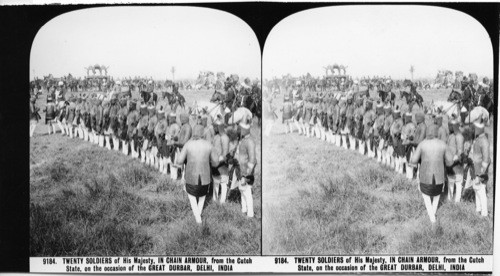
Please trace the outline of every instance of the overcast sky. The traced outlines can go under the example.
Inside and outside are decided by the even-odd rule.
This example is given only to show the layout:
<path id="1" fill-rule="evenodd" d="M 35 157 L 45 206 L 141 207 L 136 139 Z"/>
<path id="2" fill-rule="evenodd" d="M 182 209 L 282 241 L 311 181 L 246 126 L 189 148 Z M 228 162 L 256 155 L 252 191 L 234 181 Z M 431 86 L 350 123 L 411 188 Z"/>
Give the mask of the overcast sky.
<path id="1" fill-rule="evenodd" d="M 86 76 L 85 67 L 96 64 L 109 65 L 108 74 L 115 77 L 140 76 L 151 76 L 156 79 L 172 78 L 170 70 L 173 65 L 176 69 L 175 78 L 197 78 L 199 71 L 209 70 L 214 72 L 223 71 L 226 75 L 234 73 L 252 78 L 261 78 L 261 56 L 258 41 L 252 30 L 244 21 L 228 13 L 212 9 L 189 7 L 110 7 L 86 9 L 64 14 L 51 20 L 38 31 L 32 46 L 30 64 L 30 78 L 36 76 L 41 77 L 50 73 L 57 77 L 70 73 L 74 76 Z"/>
<path id="2" fill-rule="evenodd" d="M 389 75 L 395 78 L 411 78 L 409 70 L 411 65 L 415 66 L 414 78 L 435 77 L 439 69 L 460 70 L 467 74 L 473 72 L 479 75 L 493 77 L 493 58 L 492 47 L 488 34 L 479 22 L 464 13 L 445 8 L 418 6 L 344 6 L 313 9 L 294 14 L 284 19 L 273 28 L 265 43 L 263 64 L 264 78 L 278 77 L 289 73 L 295 76 L 310 73 L 315 76 L 321 76 L 325 73 L 323 66 L 336 63 L 347 65 L 347 74 L 359 77 L 367 75 Z"/>

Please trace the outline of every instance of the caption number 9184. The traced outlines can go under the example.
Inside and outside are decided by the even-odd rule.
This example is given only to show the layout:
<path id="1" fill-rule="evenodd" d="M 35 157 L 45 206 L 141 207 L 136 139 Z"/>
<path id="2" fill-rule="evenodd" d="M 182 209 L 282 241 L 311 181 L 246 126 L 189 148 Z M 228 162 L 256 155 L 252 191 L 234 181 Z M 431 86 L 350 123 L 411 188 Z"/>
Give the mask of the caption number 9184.
<path id="1" fill-rule="evenodd" d="M 45 265 L 49 265 L 56 264 L 55 258 L 43 258 L 43 264 Z"/>
<path id="2" fill-rule="evenodd" d="M 278 257 L 276 258 L 275 259 L 275 264 L 286 264 L 288 263 L 287 258 L 283 257 Z"/>

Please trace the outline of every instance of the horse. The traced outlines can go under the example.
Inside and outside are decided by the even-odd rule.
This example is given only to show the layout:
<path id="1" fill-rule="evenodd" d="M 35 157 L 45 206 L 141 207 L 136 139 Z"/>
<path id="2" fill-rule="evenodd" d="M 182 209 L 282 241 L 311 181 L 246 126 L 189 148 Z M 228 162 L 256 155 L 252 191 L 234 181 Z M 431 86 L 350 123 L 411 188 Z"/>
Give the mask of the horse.
<path id="1" fill-rule="evenodd" d="M 400 90 L 400 99 L 405 98 L 406 103 L 409 107 L 410 112 L 413 108 L 413 105 L 416 103 L 422 110 L 423 108 L 423 97 L 419 94 L 412 94 L 403 90 Z"/>
<path id="2" fill-rule="evenodd" d="M 213 103 L 220 103 L 224 102 L 225 98 L 225 94 L 217 90 L 214 90 L 214 92 L 211 97 L 210 102 Z"/>
<path id="3" fill-rule="evenodd" d="M 471 106 L 472 101 L 470 100 L 464 100 L 464 98 L 461 92 L 457 90 L 452 89 L 447 99 L 447 101 L 459 104 L 461 106 L 465 106 L 466 108 L 470 108 Z"/>
<path id="4" fill-rule="evenodd" d="M 378 90 L 378 94 L 382 101 L 383 102 L 390 102 L 392 106 L 393 104 L 394 106 L 396 96 L 394 92 L 390 91 Z"/>
<path id="5" fill-rule="evenodd" d="M 171 93 L 164 91 L 160 93 L 162 93 L 162 97 L 167 99 L 169 103 L 169 104 L 173 105 L 177 105 L 177 104 L 183 108 L 185 108 L 185 103 L 186 101 L 183 95 L 179 93 L 175 94 L 176 93 Z"/>
<path id="6" fill-rule="evenodd" d="M 257 117 L 259 126 L 261 124 L 262 114 L 262 107 L 261 90 L 259 86 L 258 85 L 254 85 L 251 89 L 251 94 L 243 98 L 244 102 L 244 107 L 245 107 L 250 110 L 253 116 Z"/>
<path id="7" fill-rule="evenodd" d="M 257 117 L 260 126 L 262 114 L 262 108 L 260 99 L 258 99 L 259 92 L 254 90 L 253 91 L 251 95 L 247 95 L 240 92 L 241 97 L 239 102 L 235 103 L 234 105 L 236 109 L 242 107 L 250 111 L 253 117 Z M 222 104 L 225 100 L 225 96 L 222 92 L 215 90 L 209 102 Z M 222 115 L 227 116 L 225 115 L 231 111 L 228 110 Z M 229 117 L 225 117 L 226 121 L 230 119 Z M 235 97 L 235 101 L 237 100 Z"/>
<path id="8" fill-rule="evenodd" d="M 449 102 L 443 101 L 434 101 L 431 105 L 432 112 L 437 113 L 443 113 L 451 118 L 454 116 L 460 119 L 460 108 L 458 103 Z M 470 124 L 478 121 L 482 121 L 486 122 L 486 125 L 489 125 L 490 114 L 484 107 L 480 106 L 476 106 L 469 111 L 467 115 L 460 120 L 465 124 Z"/>
<path id="9" fill-rule="evenodd" d="M 413 82 L 411 80 L 407 79 L 406 78 L 403 82 L 403 87 L 409 87 L 413 85 Z"/>
<path id="10" fill-rule="evenodd" d="M 153 92 L 141 91 L 140 93 L 140 97 L 144 103 L 149 103 L 147 102 L 153 101 L 155 104 L 158 100 L 158 96 L 157 94 Z"/>
<path id="11" fill-rule="evenodd" d="M 223 120 L 225 112 L 224 113 L 223 107 L 220 103 L 201 101 L 196 101 L 192 109 L 192 114 L 196 115 L 200 115 L 205 113 L 209 115 L 210 115 L 214 122 L 216 119 Z"/>
<path id="12" fill-rule="evenodd" d="M 458 104 L 461 106 L 459 107 L 464 106 L 469 110 L 471 110 L 474 106 L 473 95 L 473 91 L 471 87 L 470 86 L 466 86 L 465 88 L 464 86 L 464 91 L 462 95 L 462 93 L 458 91 L 453 89 L 450 93 L 447 100 L 450 102 L 453 102 Z M 490 108 L 489 112 L 491 112 L 493 108 Z M 477 104 L 481 105 L 480 103 Z"/>
<path id="13" fill-rule="evenodd" d="M 239 125 L 238 124 L 243 121 L 251 121 L 253 117 L 252 112 L 245 107 L 241 107 L 237 108 L 234 112 L 230 113 L 228 111 L 230 110 L 223 108 L 222 104 L 218 103 L 202 101 L 197 101 L 193 109 L 192 109 L 194 114 L 198 115 L 206 113 L 206 114 L 210 115 L 213 121 L 218 120 L 224 120 L 226 125 L 231 126 Z"/>
<path id="14" fill-rule="evenodd" d="M 476 96 L 475 103 L 479 106 L 481 106 L 485 108 L 489 113 L 493 115 L 494 110 L 495 112 L 493 100 L 488 93 L 484 92 L 486 93 L 477 93 Z"/>
<path id="15" fill-rule="evenodd" d="M 447 100 L 449 102 L 461 102 L 462 100 L 462 94 L 458 91 L 453 89 L 450 93 Z"/>

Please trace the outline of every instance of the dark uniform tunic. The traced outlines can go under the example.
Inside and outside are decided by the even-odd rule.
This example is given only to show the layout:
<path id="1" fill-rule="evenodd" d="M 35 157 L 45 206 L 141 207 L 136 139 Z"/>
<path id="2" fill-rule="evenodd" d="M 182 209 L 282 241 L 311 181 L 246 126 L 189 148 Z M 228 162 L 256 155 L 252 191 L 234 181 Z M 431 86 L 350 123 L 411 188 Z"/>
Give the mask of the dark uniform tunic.
<path id="1" fill-rule="evenodd" d="M 135 146 L 139 148 L 140 147 L 142 147 L 142 145 L 145 139 L 147 134 L 147 130 L 148 126 L 149 116 L 148 114 L 144 114 L 139 120 L 137 126 L 137 131 L 135 137 Z"/>
<path id="2" fill-rule="evenodd" d="M 163 114 L 158 114 L 159 118 L 160 118 L 157 123 L 154 129 L 155 143 L 161 156 L 166 156 L 167 154 L 166 147 L 166 143 L 164 138 L 166 134 L 166 130 L 168 125 L 166 119 Z"/>
<path id="3" fill-rule="evenodd" d="M 110 133 L 111 133 L 117 136 L 118 134 L 118 112 L 120 108 L 118 104 L 116 103 L 112 104 L 111 104 L 109 111 L 109 115 L 110 119 L 109 129 Z"/>
<path id="4" fill-rule="evenodd" d="M 253 173 L 256 163 L 256 149 L 255 142 L 251 138 L 249 134 L 240 141 L 236 156 L 235 157 L 238 161 L 242 175 L 245 176 L 253 175 Z M 252 179 L 250 179 L 249 185 L 253 185 Z"/>
<path id="5" fill-rule="evenodd" d="M 224 161 L 229 151 L 229 137 L 224 133 L 220 134 L 220 133 L 215 135 L 212 141 L 213 148 L 216 155 L 222 157 Z M 228 175 L 228 168 L 227 163 L 224 162 L 219 165 L 217 169 L 219 174 L 224 175 Z"/>
<path id="6" fill-rule="evenodd" d="M 345 128 L 348 132 L 349 134 L 353 135 L 354 133 L 354 119 L 355 107 L 353 103 L 351 102 L 352 103 L 348 103 L 346 109 L 346 124 Z"/>
<path id="7" fill-rule="evenodd" d="M 473 144 L 472 149 L 469 155 L 473 162 L 476 175 L 482 175 L 483 173 L 487 174 L 487 171 L 481 173 L 483 165 L 483 163 L 488 164 L 490 163 L 490 157 L 489 142 L 487 137 L 485 133 L 482 133 L 474 140 Z"/>
<path id="8" fill-rule="evenodd" d="M 33 122 L 38 122 L 38 121 L 40 118 L 39 112 L 38 114 L 39 109 L 34 103 L 30 102 L 30 121 Z"/>
<path id="9" fill-rule="evenodd" d="M 292 118 L 292 111 L 293 107 L 291 102 L 287 101 L 288 102 L 284 102 L 283 107 L 283 111 L 282 120 L 288 120 Z"/>
<path id="10" fill-rule="evenodd" d="M 138 122 L 140 118 L 139 112 L 136 110 L 130 110 L 127 116 L 127 121 L 126 119 L 127 125 L 127 140 L 129 141 L 133 139 Z"/>
<path id="11" fill-rule="evenodd" d="M 227 107 L 232 111 L 234 111 L 233 104 L 235 102 L 236 92 L 234 87 L 230 87 L 227 91 L 226 96 L 224 101 L 225 105 L 225 107 Z"/>
<path id="12" fill-rule="evenodd" d="M 356 138 L 361 139 L 362 139 L 363 135 L 363 122 L 364 112 L 364 108 L 362 105 L 358 105 L 358 107 L 354 110 L 354 114 L 355 128 L 354 127 L 355 133 L 353 134 Z"/>
<path id="13" fill-rule="evenodd" d="M 188 123 L 186 123 L 181 126 L 178 137 L 178 140 L 176 144 L 180 147 L 183 147 L 191 137 L 192 133 L 192 128 L 190 124 Z"/>
<path id="14" fill-rule="evenodd" d="M 75 117 L 75 110 L 76 106 L 74 102 L 73 101 L 69 104 L 68 108 L 68 112 L 67 115 L 66 120 L 68 124 L 72 124 Z"/>
<path id="15" fill-rule="evenodd" d="M 104 109 L 101 103 L 101 101 L 98 101 L 97 103 L 96 116 L 95 114 L 96 120 L 96 128 L 95 126 L 96 131 L 98 134 L 102 134 L 103 132 L 103 125 L 104 117 L 103 112 L 104 114 Z"/>
<path id="16" fill-rule="evenodd" d="M 347 105 L 345 100 L 341 100 L 338 105 L 339 107 L 338 127 L 339 131 L 340 131 L 344 130 L 346 123 L 346 117 Z"/>
<path id="17" fill-rule="evenodd" d="M 460 158 L 464 151 L 464 138 L 461 132 L 452 132 L 448 137 L 447 141 L 448 149 L 449 149 L 451 154 L 455 157 Z M 463 173 L 464 169 L 462 164 L 455 164 L 452 168 L 452 170 L 447 171 L 451 174 L 456 174 L 463 175 Z"/>
<path id="18" fill-rule="evenodd" d="M 102 123 L 102 130 L 108 134 L 108 131 L 110 123 L 110 105 L 111 104 L 107 103 L 103 105 L 103 109 L 102 116 L 103 116 Z"/>
<path id="19" fill-rule="evenodd" d="M 305 109 L 304 116 L 304 121 L 302 121 L 306 124 L 309 124 L 311 120 L 312 116 L 312 112 L 313 104 L 311 102 L 307 101 L 304 106 L 304 111 Z"/>
<path id="20" fill-rule="evenodd" d="M 327 100 L 326 104 L 326 118 L 327 124 L 326 126 L 328 130 L 331 130 L 333 125 L 332 117 L 333 111 L 333 105 L 331 101 L 332 100 Z"/>
<path id="21" fill-rule="evenodd" d="M 372 135 L 373 129 L 372 127 L 374 123 L 374 120 L 377 118 L 374 110 L 372 109 L 370 109 L 365 112 L 363 116 L 363 122 L 364 130 L 363 137 L 365 140 L 369 138 Z"/>
<path id="22" fill-rule="evenodd" d="M 420 143 L 425 139 L 426 133 L 426 126 L 424 122 L 420 123 L 416 126 L 414 137 L 414 144 L 418 145 Z"/>
<path id="23" fill-rule="evenodd" d="M 127 105 L 122 105 L 122 106 L 118 112 L 118 123 L 119 127 L 118 136 L 120 139 L 125 140 L 127 139 L 127 128 L 128 126 L 127 121 L 128 113 L 128 109 Z"/>
<path id="24" fill-rule="evenodd" d="M 54 120 L 56 116 L 56 108 L 55 103 L 51 102 L 47 103 L 47 104 L 45 109 L 46 113 L 45 119 L 46 123 L 50 120 Z"/>
<path id="25" fill-rule="evenodd" d="M 331 118 L 332 124 L 331 129 L 333 133 L 337 133 L 338 129 L 339 122 L 340 118 L 340 108 L 338 104 L 333 104 L 332 114 Z"/>
<path id="26" fill-rule="evenodd" d="M 167 127 L 166 132 L 166 139 L 167 145 L 166 143 L 167 149 L 166 147 L 167 154 L 171 159 L 172 163 L 174 161 L 175 153 L 175 142 L 178 141 L 178 137 L 180 130 L 180 126 L 176 123 L 175 122 L 173 123 Z"/>
<path id="27" fill-rule="evenodd" d="M 395 119 L 390 127 L 390 134 L 392 138 L 393 148 L 394 148 L 394 152 L 397 157 L 401 157 L 405 156 L 405 146 L 403 146 L 401 136 L 401 132 L 404 124 L 403 119 L 400 117 Z"/>
<path id="28" fill-rule="evenodd" d="M 150 142 L 153 141 L 154 137 L 154 130 L 156 125 L 158 121 L 156 114 L 152 113 L 151 112 L 149 118 L 148 123 L 146 139 L 148 139 Z"/>
<path id="29" fill-rule="evenodd" d="M 311 121 L 309 123 L 312 125 L 317 123 L 318 117 L 318 103 L 314 103 L 312 104 L 312 108 Z"/>
<path id="30" fill-rule="evenodd" d="M 374 129 L 374 135 L 375 137 L 379 137 L 381 134 L 381 133 L 383 130 L 385 120 L 385 116 L 384 114 L 380 114 L 375 120 L 373 127 Z"/>

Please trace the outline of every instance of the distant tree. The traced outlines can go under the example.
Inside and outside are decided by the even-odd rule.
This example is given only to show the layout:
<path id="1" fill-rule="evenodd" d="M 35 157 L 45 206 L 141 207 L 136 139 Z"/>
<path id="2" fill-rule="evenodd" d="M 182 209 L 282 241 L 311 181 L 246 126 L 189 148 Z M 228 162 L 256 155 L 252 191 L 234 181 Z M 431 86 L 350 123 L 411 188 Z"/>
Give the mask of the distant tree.
<path id="1" fill-rule="evenodd" d="M 411 65 L 410 70 L 409 70 L 411 74 L 411 78 L 413 82 L 413 76 L 415 69 L 413 65 Z"/>

